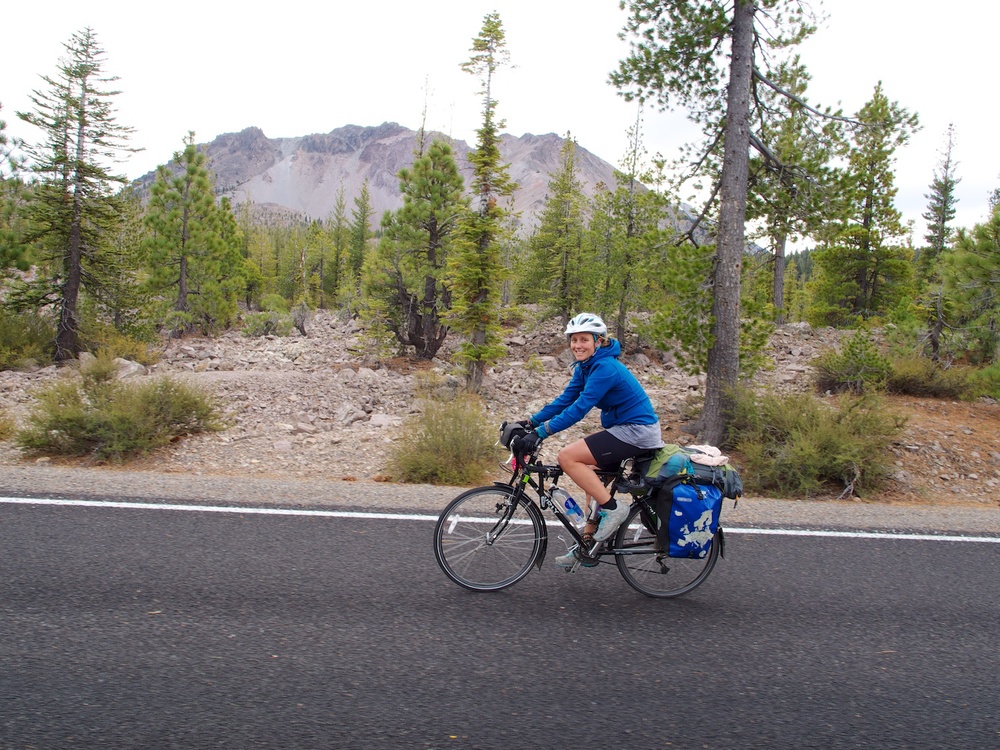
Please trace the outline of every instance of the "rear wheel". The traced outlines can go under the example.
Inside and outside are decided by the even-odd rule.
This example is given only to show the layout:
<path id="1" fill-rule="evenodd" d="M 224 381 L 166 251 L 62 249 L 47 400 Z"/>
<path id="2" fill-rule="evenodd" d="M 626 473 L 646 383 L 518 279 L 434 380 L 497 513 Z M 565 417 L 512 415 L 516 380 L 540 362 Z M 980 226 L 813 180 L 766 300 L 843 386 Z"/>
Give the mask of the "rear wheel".
<path id="1" fill-rule="evenodd" d="M 498 485 L 473 489 L 456 497 L 441 513 L 434 530 L 434 547 L 436 560 L 443 571 L 452 581 L 470 590 L 481 591 L 499 590 L 514 584 L 528 574 L 539 553 L 545 534 L 544 522 L 538 509 L 523 494 L 515 499 L 514 489 Z"/>
<path id="2" fill-rule="evenodd" d="M 616 563 L 622 576 L 631 587 L 648 596 L 656 598 L 670 598 L 679 596 L 691 591 L 707 579 L 718 559 L 721 547 L 721 535 L 717 534 L 705 558 L 674 558 L 655 550 L 656 540 L 655 527 L 650 523 L 644 523 L 641 514 L 643 510 L 639 503 L 633 503 L 633 507 L 626 521 L 619 529 L 615 537 Z"/>

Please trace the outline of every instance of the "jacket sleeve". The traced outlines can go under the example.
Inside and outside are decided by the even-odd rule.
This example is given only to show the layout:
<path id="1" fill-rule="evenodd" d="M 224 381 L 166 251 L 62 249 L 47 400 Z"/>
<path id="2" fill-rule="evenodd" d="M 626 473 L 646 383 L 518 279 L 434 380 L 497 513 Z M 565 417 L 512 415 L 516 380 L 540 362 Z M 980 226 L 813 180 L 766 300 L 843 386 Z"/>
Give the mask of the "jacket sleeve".
<path id="1" fill-rule="evenodd" d="M 548 417 L 548 421 L 536 419 L 542 426 L 547 436 L 566 429 L 584 418 L 590 410 L 596 406 L 614 384 L 617 374 L 612 362 L 600 362 L 595 364 L 584 384 L 582 374 L 578 369 L 564 393 L 538 414 Z M 577 379 L 579 374 L 580 387 L 571 392 L 571 388 Z M 550 408 L 556 406 L 559 410 L 545 414 Z"/>
<path id="2" fill-rule="evenodd" d="M 531 416 L 532 423 L 539 426 L 556 415 L 561 413 L 564 409 L 575 401 L 583 389 L 584 385 L 584 379 L 580 367 L 575 367 L 570 381 L 559 396 L 536 413 Z"/>

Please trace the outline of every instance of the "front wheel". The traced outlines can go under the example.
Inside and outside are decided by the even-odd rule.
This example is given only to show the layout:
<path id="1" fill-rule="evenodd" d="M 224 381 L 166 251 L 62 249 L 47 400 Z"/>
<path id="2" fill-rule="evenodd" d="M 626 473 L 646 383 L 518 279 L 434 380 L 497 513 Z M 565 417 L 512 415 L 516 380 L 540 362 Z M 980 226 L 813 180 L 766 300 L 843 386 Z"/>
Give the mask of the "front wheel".
<path id="1" fill-rule="evenodd" d="M 627 519 L 618 530 L 615 539 L 616 562 L 622 576 L 629 585 L 641 593 L 654 598 L 670 598 L 682 595 L 694 589 L 706 580 L 717 562 L 722 544 L 721 529 L 714 539 L 708 554 L 703 558 L 675 558 L 656 551 L 656 540 L 655 527 L 641 516 L 642 508 L 636 501 Z"/>
<path id="2" fill-rule="evenodd" d="M 473 591 L 495 591 L 512 585 L 527 575 L 538 556 L 545 537 L 544 521 L 539 510 L 522 494 L 516 497 L 513 489 L 503 484 L 473 489 L 459 495 L 443 510 L 435 526 L 434 537 L 435 557 L 443 572 L 455 583 Z"/>

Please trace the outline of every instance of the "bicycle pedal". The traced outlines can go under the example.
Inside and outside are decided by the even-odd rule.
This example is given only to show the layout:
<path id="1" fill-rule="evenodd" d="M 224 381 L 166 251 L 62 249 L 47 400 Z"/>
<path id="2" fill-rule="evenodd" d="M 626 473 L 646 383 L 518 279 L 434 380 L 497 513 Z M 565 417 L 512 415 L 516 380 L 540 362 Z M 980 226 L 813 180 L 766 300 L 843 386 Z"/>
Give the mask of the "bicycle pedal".
<path id="1" fill-rule="evenodd" d="M 600 562 L 599 558 L 595 556 L 589 556 L 581 551 L 577 553 L 578 566 L 588 567 L 596 567 Z"/>

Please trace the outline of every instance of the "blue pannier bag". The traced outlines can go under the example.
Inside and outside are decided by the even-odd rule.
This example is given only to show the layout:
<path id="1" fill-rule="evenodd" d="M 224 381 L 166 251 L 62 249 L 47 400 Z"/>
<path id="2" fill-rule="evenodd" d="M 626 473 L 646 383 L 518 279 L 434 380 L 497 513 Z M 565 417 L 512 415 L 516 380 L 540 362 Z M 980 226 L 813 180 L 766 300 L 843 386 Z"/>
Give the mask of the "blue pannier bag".
<path id="1" fill-rule="evenodd" d="M 657 534 L 661 549 L 667 549 L 669 557 L 694 558 L 704 558 L 709 554 L 713 540 L 718 532 L 723 495 L 722 491 L 714 485 L 678 482 L 660 489 L 656 504 L 656 511 L 660 521 Z M 661 521 L 667 519 L 666 529 Z"/>

